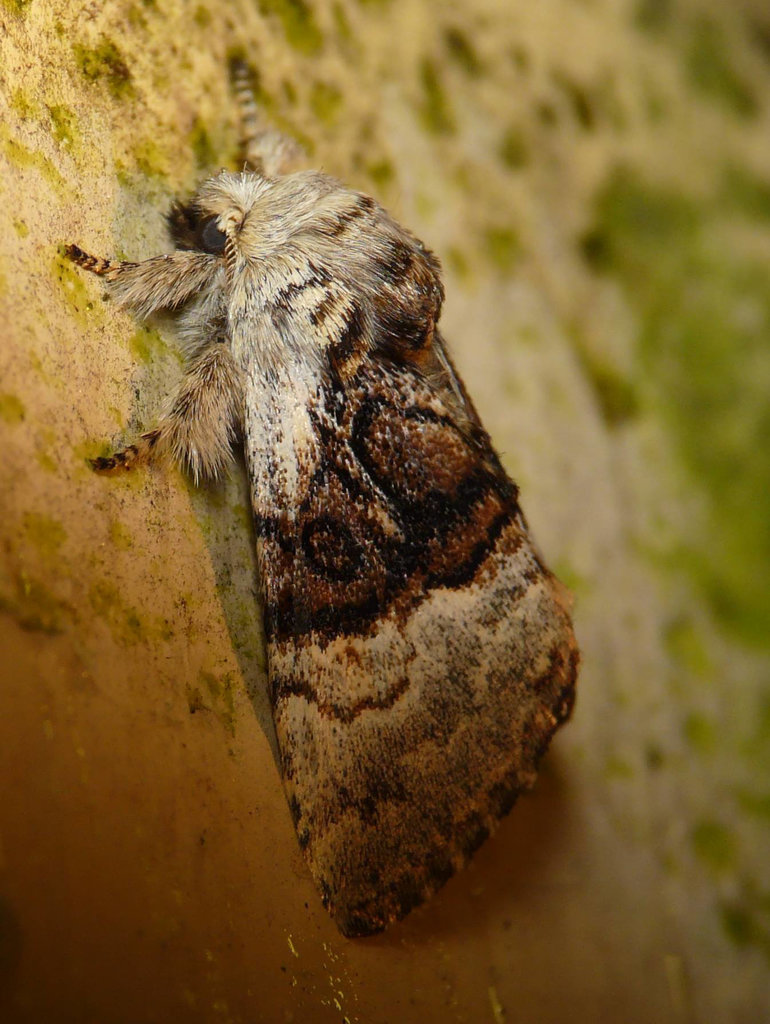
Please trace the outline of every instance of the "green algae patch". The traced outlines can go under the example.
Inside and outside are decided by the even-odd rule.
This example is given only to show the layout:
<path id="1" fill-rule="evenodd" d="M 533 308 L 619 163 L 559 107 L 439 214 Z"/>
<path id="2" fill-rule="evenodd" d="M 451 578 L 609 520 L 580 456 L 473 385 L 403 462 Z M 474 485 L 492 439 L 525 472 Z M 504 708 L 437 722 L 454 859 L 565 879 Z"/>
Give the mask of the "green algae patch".
<path id="1" fill-rule="evenodd" d="M 13 222 L 14 229 L 20 238 L 26 238 L 29 234 L 29 226 L 22 220 L 16 218 Z"/>
<path id="2" fill-rule="evenodd" d="M 737 794 L 738 803 L 742 811 L 751 817 L 770 823 L 770 792 L 766 792 L 756 793 L 745 790 L 741 790 Z"/>
<path id="3" fill-rule="evenodd" d="M 648 742 L 645 746 L 644 752 L 645 766 L 652 771 L 657 771 L 663 768 L 665 764 L 665 756 L 661 747 L 655 742 Z"/>
<path id="4" fill-rule="evenodd" d="M 705 97 L 720 104 L 733 113 L 743 118 L 755 117 L 759 111 L 759 103 L 749 84 L 738 72 L 733 62 L 724 31 L 709 18 L 698 18 L 692 27 L 686 66 L 691 84 Z"/>
<path id="5" fill-rule="evenodd" d="M 56 461 L 47 450 L 37 450 L 35 457 L 37 462 L 41 469 L 50 473 L 57 473 L 59 467 Z"/>
<path id="6" fill-rule="evenodd" d="M 486 229 L 483 234 L 482 239 L 483 250 L 486 257 L 496 268 L 505 273 L 510 272 L 514 267 L 521 253 L 521 245 L 517 230 L 502 226 L 495 226 Z"/>
<path id="7" fill-rule="evenodd" d="M 209 10 L 204 5 L 197 5 L 193 14 L 193 19 L 195 23 L 199 28 L 204 29 L 208 27 L 212 22 L 212 16 Z"/>
<path id="8" fill-rule="evenodd" d="M 26 413 L 25 407 L 21 400 L 15 395 L 10 393 L 2 393 L 0 396 L 0 420 L 9 425 L 18 425 L 25 419 Z"/>
<path id="9" fill-rule="evenodd" d="M 425 58 L 420 62 L 419 73 L 419 80 L 421 88 L 422 96 L 418 106 L 418 111 L 422 125 L 430 134 L 439 135 L 448 135 L 454 133 L 456 126 L 454 115 L 436 64 L 432 59 Z"/>
<path id="10" fill-rule="evenodd" d="M 471 275 L 471 266 L 467 255 L 464 249 L 459 246 L 450 246 L 446 252 L 446 264 L 451 271 L 461 280 L 466 281 L 470 279 Z"/>
<path id="11" fill-rule="evenodd" d="M 770 459 L 770 415 L 764 383 L 770 368 L 770 269 L 761 261 L 723 244 L 722 223 L 735 213 L 723 201 L 722 193 L 697 203 L 673 189 L 655 186 L 622 168 L 615 172 L 597 197 L 594 226 L 582 239 L 583 256 L 597 272 L 618 277 L 640 321 L 638 361 L 645 387 L 659 407 L 686 473 L 709 499 L 705 527 L 684 537 L 668 559 L 671 567 L 691 574 L 719 623 L 745 641 L 762 647 L 770 646 L 770 591 L 758 566 L 770 564 Z M 768 230 L 753 220 L 755 231 Z"/>
<path id="12" fill-rule="evenodd" d="M 141 326 L 136 331 L 129 340 L 129 350 L 136 361 L 146 364 L 151 363 L 161 355 L 168 351 L 168 346 L 157 329 Z"/>
<path id="13" fill-rule="evenodd" d="M 611 756 L 607 760 L 604 766 L 604 777 L 609 780 L 627 780 L 633 777 L 633 770 L 630 764 L 624 759 L 618 756 Z"/>
<path id="14" fill-rule="evenodd" d="M 43 514 L 32 512 L 26 512 L 23 521 L 25 535 L 30 542 L 45 558 L 52 559 L 58 556 L 61 547 L 67 538 L 66 530 L 59 521 Z"/>
<path id="15" fill-rule="evenodd" d="M 132 548 L 134 543 L 130 532 L 123 524 L 114 519 L 110 524 L 109 533 L 110 531 L 110 540 L 114 547 L 120 550 L 128 550 Z"/>
<path id="16" fill-rule="evenodd" d="M 696 824 L 691 835 L 691 839 L 693 850 L 699 861 L 713 873 L 720 874 L 729 870 L 734 866 L 736 854 L 734 840 L 729 830 L 721 823 L 711 820 L 705 820 Z"/>
<path id="17" fill-rule="evenodd" d="M 643 274 L 642 284 L 648 283 L 644 276 L 651 274 L 653 268 L 648 265 L 655 259 L 665 263 L 676 257 L 674 252 L 691 243 L 699 228 L 699 209 L 696 203 L 675 190 L 652 186 L 639 179 L 630 168 L 620 167 L 613 172 L 596 199 L 596 226 L 584 235 L 581 242 L 584 257 L 596 270 L 605 271 L 611 270 L 622 271 L 628 276 L 634 273 Z"/>
<path id="18" fill-rule="evenodd" d="M 47 108 L 51 119 L 53 137 L 59 145 L 73 153 L 80 149 L 81 136 L 77 117 L 71 109 L 63 105 L 52 105 Z"/>
<path id="19" fill-rule="evenodd" d="M 747 893 L 744 898 L 722 902 L 720 906 L 720 918 L 723 931 L 730 942 L 737 948 L 755 947 L 761 950 L 765 957 L 770 960 L 770 905 L 767 894 L 763 898 L 753 893 Z"/>
<path id="20" fill-rule="evenodd" d="M 63 294 L 71 310 L 79 316 L 82 323 L 90 323 L 93 327 L 95 306 L 91 298 L 82 273 L 77 270 L 75 266 L 64 254 L 64 247 L 59 247 L 57 254 L 53 261 L 53 272 L 59 283 Z"/>
<path id="21" fill-rule="evenodd" d="M 94 583 L 89 592 L 89 599 L 93 610 L 108 626 L 115 640 L 120 644 L 131 645 L 139 643 L 149 635 L 150 631 L 137 610 L 125 603 L 118 589 L 104 580 Z"/>
<path id="22" fill-rule="evenodd" d="M 521 130 L 516 126 L 511 126 L 505 131 L 498 148 L 498 154 L 503 165 L 510 170 L 519 170 L 527 166 L 530 160 L 529 147 Z"/>
<path id="23" fill-rule="evenodd" d="M 333 125 L 337 120 L 342 107 L 342 95 L 337 87 L 325 82 L 318 81 L 313 84 L 309 99 L 311 108 L 315 117 L 325 125 Z"/>
<path id="24" fill-rule="evenodd" d="M 211 672 L 202 671 L 198 675 L 198 685 L 187 685 L 186 689 L 187 705 L 190 715 L 195 715 L 198 711 L 212 712 L 222 724 L 231 737 L 236 733 L 236 687 L 232 674 L 227 672 L 222 676 L 216 676 Z"/>
<path id="25" fill-rule="evenodd" d="M 639 410 L 639 400 L 633 384 L 608 365 L 581 350 L 580 355 L 583 370 L 592 386 L 597 406 L 604 421 L 610 427 L 617 427 L 635 418 Z"/>
<path id="26" fill-rule="evenodd" d="M 339 39 L 346 47 L 350 47 L 354 40 L 354 34 L 346 11 L 341 3 L 335 3 L 332 8 L 332 13 L 335 30 Z"/>
<path id="27" fill-rule="evenodd" d="M 483 65 L 468 36 L 457 26 L 446 28 L 444 35 L 444 41 L 449 58 L 471 78 L 479 77 L 483 72 Z"/>
<path id="28" fill-rule="evenodd" d="M 597 117 L 594 100 L 586 88 L 571 77 L 562 72 L 554 72 L 553 77 L 554 83 L 567 100 L 575 120 L 582 129 L 589 131 L 595 128 Z"/>
<path id="29" fill-rule="evenodd" d="M 39 173 L 53 186 L 59 189 L 66 189 L 66 184 L 62 176 L 50 160 L 38 151 L 31 150 L 13 138 L 7 125 L 0 122 L 0 150 L 12 165 L 21 169 L 33 169 Z"/>
<path id="30" fill-rule="evenodd" d="M 281 22 L 287 42 L 298 51 L 306 55 L 311 55 L 319 52 L 323 44 L 323 37 L 312 9 L 304 0 L 258 0 L 260 9 L 266 16 L 274 16 Z"/>
<path id="31" fill-rule="evenodd" d="M 638 0 L 633 13 L 634 22 L 641 29 L 653 33 L 660 33 L 670 24 L 674 0 Z"/>
<path id="32" fill-rule="evenodd" d="M 18 17 L 22 17 L 26 15 L 27 9 L 33 0 L 0 0 L 0 9 L 3 9 Z"/>
<path id="33" fill-rule="evenodd" d="M 38 580 L 22 571 L 16 574 L 10 590 L 6 591 L 0 590 L 0 611 L 11 616 L 23 630 L 50 635 L 61 634 L 74 616 L 74 610 Z"/>
<path id="34" fill-rule="evenodd" d="M 227 672 L 220 676 L 202 670 L 199 674 L 199 686 L 197 690 L 198 696 L 202 693 L 206 702 L 204 706 L 213 711 L 219 720 L 232 737 L 235 733 L 236 716 L 235 711 L 235 685 L 232 673 Z"/>
<path id="35" fill-rule="evenodd" d="M 10 99 L 10 104 L 15 113 L 23 120 L 39 120 L 42 115 L 42 110 L 39 103 L 34 99 L 28 96 L 21 88 L 17 88 L 12 93 Z"/>
<path id="36" fill-rule="evenodd" d="M 718 733 L 714 722 L 701 713 L 693 712 L 686 717 L 682 727 L 682 733 L 685 740 L 692 749 L 702 756 L 713 754 L 718 749 Z"/>
<path id="37" fill-rule="evenodd" d="M 558 579 L 565 585 L 572 595 L 578 596 L 582 594 L 587 594 L 591 589 L 591 585 L 588 579 L 573 566 L 569 561 L 563 559 L 553 564 L 553 571 Z"/>
<path id="38" fill-rule="evenodd" d="M 730 164 L 725 168 L 721 188 L 721 198 L 726 208 L 734 210 L 751 221 L 760 220 L 770 223 L 770 181 L 755 175 L 745 167 L 735 164 Z"/>
<path id="39" fill-rule="evenodd" d="M 219 156 L 213 144 L 209 133 L 202 121 L 196 117 L 191 131 L 189 141 L 198 168 L 203 170 L 211 168 L 216 162 Z"/>
<path id="40" fill-rule="evenodd" d="M 91 82 L 105 84 L 113 98 L 122 99 L 133 96 L 135 92 L 130 71 L 125 59 L 116 45 L 110 39 L 103 39 L 96 48 L 89 48 L 77 43 L 73 44 L 72 49 L 77 64 L 85 78 Z"/>
<path id="41" fill-rule="evenodd" d="M 670 623 L 665 633 L 664 640 L 667 651 L 674 661 L 695 675 L 701 677 L 708 675 L 712 668 L 711 661 L 703 641 L 702 635 L 690 618 L 682 616 L 677 618 Z"/>
<path id="42" fill-rule="evenodd" d="M 171 162 L 168 152 L 161 147 L 155 139 L 145 139 L 135 146 L 132 153 L 136 170 L 144 177 L 165 180 L 169 174 Z"/>
<path id="43" fill-rule="evenodd" d="M 81 442 L 73 446 L 72 451 L 74 459 L 78 463 L 84 464 L 88 467 L 89 471 L 93 472 L 92 461 L 98 458 L 108 457 L 114 453 L 114 449 L 108 441 L 104 440 L 92 441 Z"/>
<path id="44" fill-rule="evenodd" d="M 396 170 L 392 162 L 386 158 L 382 158 L 367 163 L 364 169 L 367 175 L 379 191 L 383 191 L 390 187 L 396 179 Z"/>

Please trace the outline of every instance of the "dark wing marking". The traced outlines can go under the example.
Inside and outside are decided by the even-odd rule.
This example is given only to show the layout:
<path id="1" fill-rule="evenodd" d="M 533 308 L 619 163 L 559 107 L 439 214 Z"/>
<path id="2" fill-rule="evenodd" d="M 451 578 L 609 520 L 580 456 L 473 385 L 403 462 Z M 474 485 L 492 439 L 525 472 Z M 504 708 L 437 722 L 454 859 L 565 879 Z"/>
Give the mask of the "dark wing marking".
<path id="1" fill-rule="evenodd" d="M 259 524 L 271 692 L 286 789 L 302 847 L 331 913 L 348 936 L 374 933 L 424 900 L 461 866 L 533 780 L 537 761 L 572 706 L 578 657 L 562 588 L 542 564 L 529 539 L 517 503 L 516 489 L 502 468 L 456 380 L 438 387 L 414 365 L 367 361 L 343 389 L 329 387 L 315 414 L 323 456 L 297 514 L 264 518 Z"/>

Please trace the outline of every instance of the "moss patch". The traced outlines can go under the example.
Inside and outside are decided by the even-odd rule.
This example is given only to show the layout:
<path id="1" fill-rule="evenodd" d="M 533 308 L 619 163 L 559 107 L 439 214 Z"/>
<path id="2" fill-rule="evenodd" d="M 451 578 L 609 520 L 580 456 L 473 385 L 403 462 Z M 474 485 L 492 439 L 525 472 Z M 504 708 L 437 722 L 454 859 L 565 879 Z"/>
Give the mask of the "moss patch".
<path id="1" fill-rule="evenodd" d="M 124 550 L 130 550 L 133 546 L 133 540 L 129 531 L 123 524 L 114 519 L 110 524 L 110 538 L 111 542 L 117 549 Z"/>
<path id="2" fill-rule="evenodd" d="M 592 97 L 584 86 L 563 72 L 558 72 L 553 75 L 555 84 L 563 93 L 579 126 L 586 130 L 594 129 L 596 122 L 596 114 Z"/>
<path id="3" fill-rule="evenodd" d="M 218 156 L 212 143 L 209 133 L 201 120 L 196 117 L 190 135 L 190 147 L 194 155 L 197 166 L 203 170 L 213 167 L 217 160 Z"/>
<path id="4" fill-rule="evenodd" d="M 746 168 L 735 164 L 729 164 L 724 171 L 722 182 L 722 199 L 726 207 L 734 209 L 738 213 L 752 220 L 758 219 L 770 223 L 770 181 L 755 175 Z"/>
<path id="5" fill-rule="evenodd" d="M 334 3 L 332 10 L 334 24 L 339 40 L 348 48 L 353 41 L 353 31 L 346 11 L 341 3 Z"/>
<path id="6" fill-rule="evenodd" d="M 342 95 L 337 87 L 328 83 L 318 81 L 313 84 L 310 94 L 310 106 L 316 118 L 324 124 L 329 125 L 336 121 L 340 112 L 342 104 Z"/>
<path id="7" fill-rule="evenodd" d="M 451 27 L 444 30 L 444 40 L 448 55 L 469 77 L 477 77 L 482 74 L 483 66 L 476 51 L 467 35 L 457 27 Z"/>
<path id="8" fill-rule="evenodd" d="M 386 158 L 383 158 L 366 164 L 365 171 L 375 185 L 379 190 L 383 190 L 389 187 L 393 182 L 396 175 L 396 171 L 392 162 Z"/>
<path id="9" fill-rule="evenodd" d="M 601 415 L 607 425 L 611 427 L 616 427 L 634 418 L 639 411 L 639 401 L 633 384 L 622 376 L 609 365 L 601 362 L 584 351 L 580 351 L 581 361 L 585 373 L 593 388 L 595 399 Z"/>
<path id="10" fill-rule="evenodd" d="M 157 329 L 141 326 L 136 331 L 129 340 L 129 347 L 132 355 L 136 360 L 145 364 L 149 364 L 168 350 L 168 346 Z"/>
<path id="11" fill-rule="evenodd" d="M 60 248 L 53 262 L 53 272 L 72 311 L 78 314 L 82 322 L 90 322 L 93 327 L 92 317 L 95 308 L 84 280 L 82 271 L 78 271 L 75 266 L 63 253 L 63 248 Z"/>
<path id="12" fill-rule="evenodd" d="M 125 603 L 118 589 L 104 579 L 96 583 L 91 588 L 89 594 L 90 603 L 96 615 L 106 622 L 114 638 L 118 643 L 132 645 L 138 643 L 148 635 L 148 630 L 138 611 Z"/>
<path id="13" fill-rule="evenodd" d="M 259 0 L 259 7 L 265 15 L 277 17 L 281 22 L 288 43 L 302 54 L 316 54 L 322 47 L 323 38 L 312 8 L 303 0 Z"/>
<path id="14" fill-rule="evenodd" d="M 770 591 L 758 566 L 770 564 L 770 459 L 770 412 L 763 383 L 770 367 L 770 267 L 723 245 L 720 234 L 722 220 L 734 216 L 734 208 L 726 209 L 721 193 L 700 205 L 673 190 L 655 187 L 622 169 L 615 172 L 597 199 L 595 227 L 582 241 L 584 255 L 598 271 L 618 275 L 641 321 L 639 362 L 659 402 L 685 466 L 710 499 L 706 534 L 682 536 L 681 546 L 671 553 L 671 564 L 691 572 L 719 621 L 747 641 L 770 647 Z"/>
<path id="15" fill-rule="evenodd" d="M 78 66 L 82 73 L 90 82 L 103 82 L 115 99 L 122 99 L 132 96 L 135 92 L 129 67 L 119 48 L 111 40 L 104 38 L 95 49 L 76 43 L 71 47 Z"/>
<path id="16" fill-rule="evenodd" d="M 144 139 L 135 146 L 132 153 L 137 171 L 143 176 L 163 180 L 168 176 L 170 168 L 170 161 L 168 152 L 159 145 L 157 141 L 153 139 Z"/>
<path id="17" fill-rule="evenodd" d="M 33 0 L 0 0 L 0 7 L 12 14 L 18 16 L 24 16 L 32 1 Z"/>
<path id="18" fill-rule="evenodd" d="M 504 134 L 499 146 L 498 152 L 503 165 L 512 170 L 518 170 L 528 165 L 530 158 L 529 148 L 521 129 L 516 126 L 511 126 Z"/>
<path id="19" fill-rule="evenodd" d="M 73 152 L 79 149 L 81 135 L 77 118 L 71 109 L 63 105 L 55 105 L 47 107 L 51 119 L 53 136 L 59 145 Z"/>
<path id="20" fill-rule="evenodd" d="M 634 12 L 634 21 L 639 28 L 652 32 L 660 32 L 668 26 L 672 15 L 673 0 L 638 0 Z"/>
<path id="21" fill-rule="evenodd" d="M 737 71 L 731 58 L 723 29 L 708 18 L 698 18 L 692 27 L 687 60 L 687 68 L 690 80 L 694 87 L 706 97 L 720 104 L 741 117 L 755 117 L 759 110 L 759 103 L 748 83 Z"/>
<path id="22" fill-rule="evenodd" d="M 29 97 L 21 88 L 17 88 L 12 93 L 10 99 L 11 108 L 25 121 L 32 120 L 38 120 L 41 116 L 42 112 L 39 103 L 34 99 Z"/>
<path id="23" fill-rule="evenodd" d="M 74 615 L 73 609 L 53 593 L 43 584 L 23 571 L 17 574 L 8 590 L 0 590 L 0 611 L 10 615 L 23 630 L 53 635 L 61 633 Z"/>
<path id="24" fill-rule="evenodd" d="M 483 233 L 482 240 L 484 254 L 495 267 L 507 273 L 514 267 L 520 254 L 521 248 L 519 237 L 515 229 L 501 226 L 495 226 L 486 229 Z"/>
<path id="25" fill-rule="evenodd" d="M 763 898 L 752 893 L 744 898 L 722 903 L 720 907 L 720 917 L 723 930 L 728 939 L 738 948 L 753 946 L 759 948 L 764 954 L 770 960 L 770 902 L 767 896 Z"/>
<path id="26" fill-rule="evenodd" d="M 204 5 L 197 5 L 193 14 L 193 20 L 198 27 L 205 29 L 212 23 L 212 16 L 209 10 Z"/>
<path id="27" fill-rule="evenodd" d="M 50 559 L 57 555 L 66 538 L 66 531 L 59 521 L 43 514 L 32 512 L 27 512 L 24 517 L 24 529 L 26 537 L 43 556 Z"/>
<path id="28" fill-rule="evenodd" d="M 421 121 L 426 130 L 432 134 L 452 134 L 455 130 L 455 119 L 436 64 L 430 58 L 424 58 L 420 64 L 419 77 L 422 93 L 422 98 L 418 108 Z"/>
<path id="29" fill-rule="evenodd" d="M 757 793 L 743 790 L 737 793 L 738 803 L 742 811 L 750 816 L 761 820 L 770 823 L 770 792 Z"/>
<path id="30" fill-rule="evenodd" d="M 24 420 L 26 413 L 25 407 L 18 397 L 10 393 L 2 393 L 0 396 L 0 419 L 7 424 L 19 424 Z"/>
<path id="31" fill-rule="evenodd" d="M 711 662 L 700 632 L 688 617 L 677 617 L 667 628 L 664 639 L 668 653 L 676 663 L 697 676 L 702 677 L 706 676 L 711 670 Z"/>
<path id="32" fill-rule="evenodd" d="M 23 169 L 30 168 L 35 170 L 39 173 L 54 187 L 61 189 L 66 188 L 64 179 L 50 160 L 38 151 L 32 151 L 13 138 L 7 125 L 0 123 L 0 150 L 6 157 L 12 165 Z"/>
<path id="33" fill-rule="evenodd" d="M 703 714 L 697 712 L 693 712 L 688 715 L 683 724 L 682 733 L 689 746 L 701 755 L 708 755 L 714 753 L 718 745 L 718 732 L 713 722 Z"/>
<path id="34" fill-rule="evenodd" d="M 235 735 L 235 697 L 234 680 L 232 674 L 228 672 L 220 676 L 202 670 L 199 675 L 199 684 L 198 693 L 203 692 L 207 704 L 227 730 L 230 735 Z"/>
<path id="35" fill-rule="evenodd" d="M 693 830 L 691 838 L 693 849 L 700 862 L 714 873 L 722 873 L 729 870 L 734 866 L 735 858 L 734 842 L 730 832 L 725 826 L 712 820 L 708 820 L 697 823 Z"/>

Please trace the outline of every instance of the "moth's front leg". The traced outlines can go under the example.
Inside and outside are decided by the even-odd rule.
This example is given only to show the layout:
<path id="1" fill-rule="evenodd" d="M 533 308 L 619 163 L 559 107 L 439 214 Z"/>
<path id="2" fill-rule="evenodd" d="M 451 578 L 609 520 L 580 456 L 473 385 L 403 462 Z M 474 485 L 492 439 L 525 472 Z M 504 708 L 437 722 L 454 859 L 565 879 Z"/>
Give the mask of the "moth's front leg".
<path id="1" fill-rule="evenodd" d="M 134 310 L 143 318 L 160 309 L 175 309 L 206 287 L 210 287 L 224 271 L 218 255 L 192 250 L 180 250 L 138 262 L 108 260 L 89 254 L 76 245 L 67 245 L 64 249 L 65 255 L 76 264 L 107 281 L 112 294 L 120 305 Z"/>
<path id="2" fill-rule="evenodd" d="M 134 443 L 110 456 L 92 460 L 93 469 L 102 472 L 132 469 L 168 455 L 191 472 L 196 482 L 203 476 L 216 477 L 231 459 L 231 445 L 242 414 L 240 375 L 234 363 L 226 336 L 217 333 L 201 348 L 189 363 L 166 413 L 154 429 L 144 434 Z M 157 309 L 177 307 L 203 289 L 210 289 L 224 272 L 222 262 L 216 255 L 188 250 L 180 250 L 138 263 L 108 260 L 91 255 L 74 245 L 65 247 L 65 254 L 81 267 L 107 280 L 119 303 L 133 308 L 146 315 Z"/>

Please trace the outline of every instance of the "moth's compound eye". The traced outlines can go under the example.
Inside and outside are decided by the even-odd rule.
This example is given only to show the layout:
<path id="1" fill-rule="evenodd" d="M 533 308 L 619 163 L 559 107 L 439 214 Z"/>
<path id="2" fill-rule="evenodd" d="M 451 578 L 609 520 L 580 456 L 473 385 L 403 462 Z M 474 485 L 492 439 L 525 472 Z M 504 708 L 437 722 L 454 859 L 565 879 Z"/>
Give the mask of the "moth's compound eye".
<path id="1" fill-rule="evenodd" d="M 218 228 L 215 216 L 204 221 L 199 228 L 199 237 L 202 249 L 209 254 L 217 255 L 222 253 L 224 249 L 226 241 L 226 235 Z"/>

